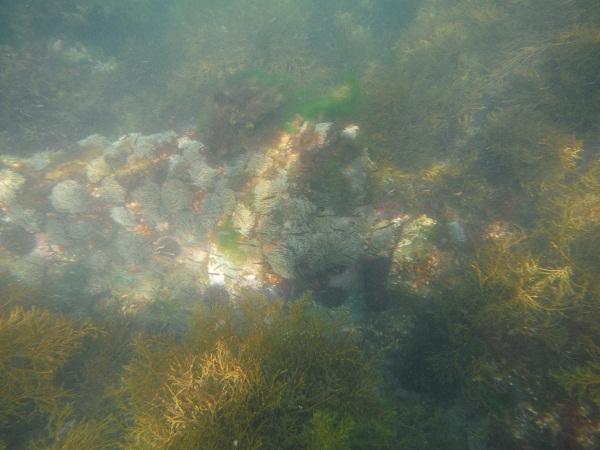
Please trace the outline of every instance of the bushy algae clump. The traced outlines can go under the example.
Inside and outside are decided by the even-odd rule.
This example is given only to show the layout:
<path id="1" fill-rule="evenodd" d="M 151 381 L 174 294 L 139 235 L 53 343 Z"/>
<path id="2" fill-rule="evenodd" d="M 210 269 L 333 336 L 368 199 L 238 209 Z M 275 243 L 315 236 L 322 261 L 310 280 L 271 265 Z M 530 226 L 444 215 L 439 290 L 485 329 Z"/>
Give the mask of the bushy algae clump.
<path id="1" fill-rule="evenodd" d="M 99 330 L 89 323 L 77 324 L 66 316 L 32 306 L 25 306 L 36 296 L 34 292 L 9 283 L 7 278 L 3 276 L 0 281 L 3 287 L 0 293 L 0 438 L 12 444 L 13 439 L 22 439 L 28 434 L 28 423 L 41 418 L 54 417 L 64 408 L 70 395 L 68 391 L 61 386 L 60 377 L 61 371 L 71 359 L 82 352 L 86 338 Z"/>
<path id="2" fill-rule="evenodd" d="M 378 380 L 373 365 L 357 345 L 355 333 L 346 318 L 337 314 L 332 318 L 313 304 L 308 296 L 291 303 L 250 296 L 237 308 L 224 304 L 202 309 L 196 314 L 189 332 L 182 341 L 166 340 L 137 340 L 135 344 L 136 354 L 127 366 L 118 393 L 125 416 L 130 424 L 126 432 L 127 448 L 194 448 L 200 445 L 206 448 L 314 448 L 325 439 L 323 433 L 336 433 L 335 442 L 348 442 L 351 449 L 356 442 L 370 441 L 374 447 L 384 448 L 390 444 L 385 433 L 373 432 L 385 418 L 385 410 L 377 390 Z"/>
<path id="3" fill-rule="evenodd" d="M 358 336 L 349 317 L 340 313 L 330 314 L 305 296 L 292 304 L 246 293 L 236 306 L 227 301 L 199 306 L 187 330 L 179 338 L 153 336 L 143 332 L 140 321 L 121 318 L 117 310 L 107 310 L 102 327 L 76 323 L 51 311 L 17 305 L 15 299 L 19 292 L 8 291 L 0 308 L 1 337 L 0 442 L 21 446 L 28 441 L 29 448 L 152 448 L 159 449 L 220 448 L 325 448 L 391 448 L 393 435 L 391 410 L 384 403 L 379 390 L 381 385 L 375 362 L 359 347 Z M 28 420 L 37 425 L 28 429 Z"/>
<path id="4" fill-rule="evenodd" d="M 395 370 L 401 385 L 438 399 L 439 404 L 452 402 L 489 421 L 482 434 L 490 445 L 492 432 L 502 448 L 514 447 L 521 440 L 536 448 L 564 447 L 592 448 L 596 443 L 599 372 L 598 282 L 599 218 L 597 135 L 598 84 L 590 81 L 598 71 L 600 40 L 597 9 L 589 1 L 551 2 L 495 2 L 473 0 L 457 3 L 440 1 L 425 1 L 418 16 L 396 45 L 397 62 L 370 89 L 361 123 L 372 148 L 374 199 L 403 205 L 408 214 L 425 213 L 440 224 L 461 224 L 466 238 L 453 243 L 451 234 L 435 234 L 433 246 L 452 253 L 452 268 L 440 289 L 430 291 L 425 300 L 396 282 L 388 314 L 397 318 L 409 314 L 414 330 L 400 347 Z M 467 434 L 470 425 L 463 421 L 461 432 Z M 545 392 L 543 400 L 533 392 Z"/>

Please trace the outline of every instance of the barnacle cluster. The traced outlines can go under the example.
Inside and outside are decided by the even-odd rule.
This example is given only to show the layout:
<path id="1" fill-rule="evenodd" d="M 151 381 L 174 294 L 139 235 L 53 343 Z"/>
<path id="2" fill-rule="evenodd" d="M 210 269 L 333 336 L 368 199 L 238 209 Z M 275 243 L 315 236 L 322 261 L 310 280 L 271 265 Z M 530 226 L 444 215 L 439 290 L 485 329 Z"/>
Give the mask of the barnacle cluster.
<path id="1" fill-rule="evenodd" d="M 5 249 L 20 258 L 6 259 L 3 265 L 24 281 L 39 285 L 42 280 L 25 267 L 42 268 L 45 277 L 60 277 L 64 263 L 81 264 L 88 273 L 82 280 L 84 291 L 119 300 L 128 308 L 154 297 L 169 300 L 173 290 L 166 287 L 166 279 L 181 271 L 192 271 L 198 285 L 224 285 L 234 294 L 248 287 L 265 287 L 285 280 L 334 276 L 373 254 L 384 253 L 392 248 L 398 224 L 378 215 L 366 202 L 369 160 L 366 151 L 357 151 L 353 138 L 339 133 L 331 123 L 299 122 L 293 131 L 283 133 L 269 146 L 222 159 L 217 165 L 208 155 L 204 144 L 185 135 L 180 137 L 171 132 L 152 135 L 128 134 L 113 142 L 99 135 L 93 135 L 79 142 L 77 155 L 66 155 L 44 167 L 37 165 L 35 171 L 2 168 L 5 189 L 4 204 L 12 202 L 20 185 L 30 179 L 32 187 L 23 198 L 4 211 L 6 221 L 15 223 L 3 231 Z M 329 171 L 331 183 L 349 187 L 343 204 L 337 204 L 341 197 L 327 198 L 312 193 L 310 170 L 313 159 L 330 158 L 346 155 L 346 163 L 337 171 Z M 320 185 L 329 181 L 325 173 L 318 172 Z M 14 167 L 31 167 L 29 158 Z M 46 197 L 48 205 L 39 204 Z M 334 187 L 342 196 L 344 191 Z"/>

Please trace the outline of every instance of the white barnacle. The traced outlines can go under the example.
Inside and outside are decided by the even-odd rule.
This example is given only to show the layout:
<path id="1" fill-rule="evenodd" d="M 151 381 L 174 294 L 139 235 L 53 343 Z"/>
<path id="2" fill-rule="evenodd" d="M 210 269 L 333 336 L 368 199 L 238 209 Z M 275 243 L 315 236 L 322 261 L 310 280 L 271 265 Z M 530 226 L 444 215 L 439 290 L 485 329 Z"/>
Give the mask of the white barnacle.
<path id="1" fill-rule="evenodd" d="M 81 140 L 77 143 L 82 150 L 89 151 L 103 150 L 108 144 L 108 139 L 105 137 L 98 134 L 93 134 Z"/>
<path id="2" fill-rule="evenodd" d="M 168 164 L 168 177 L 176 177 L 180 175 L 183 170 L 185 166 L 185 162 L 183 156 L 178 154 L 172 154 L 167 158 Z"/>
<path id="3" fill-rule="evenodd" d="M 265 213 L 269 211 L 277 205 L 288 188 L 288 182 L 286 173 L 282 170 L 276 178 L 270 180 L 266 179 L 263 179 L 258 182 L 254 189 L 255 199 L 254 205 L 257 211 L 261 213 Z"/>
<path id="4" fill-rule="evenodd" d="M 235 193 L 230 188 L 226 187 L 224 182 L 219 184 L 216 186 L 222 185 L 217 192 L 219 196 L 222 203 L 222 208 L 223 214 L 232 214 L 237 204 Z"/>
<path id="5" fill-rule="evenodd" d="M 191 209 L 194 197 L 194 191 L 185 183 L 177 179 L 168 179 L 162 184 L 161 191 L 161 197 L 163 206 L 172 213 L 186 209 Z"/>
<path id="6" fill-rule="evenodd" d="M 133 162 L 144 159 L 156 157 L 156 143 L 152 136 L 140 136 L 136 141 L 134 146 L 132 154 L 129 158 L 129 162 Z"/>
<path id="7" fill-rule="evenodd" d="M 202 220 L 201 216 L 190 210 L 185 210 L 175 216 L 174 221 L 174 228 L 177 235 L 181 240 L 183 242 L 190 245 L 194 245 L 202 242 L 205 240 L 208 229 L 206 222 Z"/>
<path id="8" fill-rule="evenodd" d="M 272 270 L 277 274 L 288 279 L 294 278 L 295 274 L 295 265 L 296 267 L 295 255 L 293 251 L 286 243 L 282 242 L 277 245 L 268 255 L 267 260 Z"/>
<path id="9" fill-rule="evenodd" d="M 0 172 L 0 202 L 7 206 L 11 204 L 16 197 L 17 193 L 26 180 L 24 176 L 9 169 L 2 169 Z"/>
<path id="10" fill-rule="evenodd" d="M 21 206 L 17 204 L 14 204 L 7 208 L 8 215 L 14 224 L 23 227 L 29 231 L 34 232 L 41 232 L 45 221 L 45 214 L 37 209 L 27 208 Z"/>
<path id="11" fill-rule="evenodd" d="M 158 273 L 151 268 L 147 270 L 142 270 L 130 276 L 130 283 L 124 287 L 120 294 L 134 301 L 147 301 L 157 298 L 160 292 L 161 284 L 161 278 Z"/>
<path id="12" fill-rule="evenodd" d="M 284 220 L 288 220 L 296 223 L 305 224 L 309 221 L 311 217 L 316 211 L 317 207 L 305 197 L 293 197 L 288 199 L 285 205 L 284 212 Z"/>
<path id="13" fill-rule="evenodd" d="M 41 171 L 45 169 L 53 163 L 64 155 L 64 151 L 55 151 L 45 150 L 35 154 L 29 159 L 28 164 L 36 171 Z"/>
<path id="14" fill-rule="evenodd" d="M 216 227 L 219 223 L 223 214 L 227 199 L 222 196 L 221 193 L 215 193 L 206 197 L 199 207 L 200 211 L 200 215 L 206 227 L 211 228 Z"/>
<path id="15" fill-rule="evenodd" d="M 138 265 L 149 261 L 152 256 L 152 249 L 151 245 L 141 234 L 133 232 L 126 232 L 119 232 L 118 236 L 114 243 L 114 245 L 118 253 L 127 264 L 133 264 Z"/>
<path id="16" fill-rule="evenodd" d="M 241 204 L 234 210 L 232 218 L 234 227 L 239 231 L 239 233 L 246 237 L 249 237 L 253 228 L 255 224 L 255 217 L 251 210 L 242 204 Z"/>
<path id="17" fill-rule="evenodd" d="M 344 167 L 341 171 L 342 174 L 347 181 L 350 188 L 350 197 L 354 203 L 362 203 L 364 200 L 365 194 L 368 190 L 368 167 L 372 164 L 365 150 L 361 154 Z"/>
<path id="18" fill-rule="evenodd" d="M 103 154 L 106 161 L 110 163 L 113 168 L 122 166 L 127 162 L 127 158 L 130 154 L 134 144 L 140 135 L 136 133 L 125 135 L 116 141 L 105 147 Z"/>
<path id="19" fill-rule="evenodd" d="M 96 192 L 98 196 L 106 202 L 110 204 L 124 204 L 126 197 L 126 191 L 116 179 L 112 176 L 103 178 L 100 188 Z"/>
<path id="20" fill-rule="evenodd" d="M 272 216 L 268 215 L 264 215 L 259 221 L 256 231 L 256 235 L 261 242 L 271 242 L 281 238 L 282 230 L 281 224 L 275 220 Z"/>
<path id="21" fill-rule="evenodd" d="M 78 214 L 86 211 L 90 202 L 90 197 L 84 186 L 73 180 L 66 180 L 54 186 L 51 196 L 51 203 L 56 210 L 72 214 Z"/>
<path id="22" fill-rule="evenodd" d="M 100 182 L 103 178 L 112 174 L 112 168 L 105 160 L 103 155 L 90 161 L 86 167 L 87 176 L 89 181 L 93 183 Z"/>
<path id="23" fill-rule="evenodd" d="M 131 229 L 135 227 L 137 223 L 135 216 L 124 206 L 115 206 L 110 208 L 110 212 L 109 214 L 112 220 L 118 224 L 126 228 Z"/>
<path id="24" fill-rule="evenodd" d="M 332 220 L 332 225 L 329 230 L 325 229 L 310 234 L 307 239 L 308 250 L 304 259 L 303 257 L 304 268 L 307 273 L 316 273 L 325 270 L 337 269 L 349 266 L 359 257 L 363 250 L 363 239 L 355 231 L 350 228 L 336 228 L 343 225 Z"/>
<path id="25" fill-rule="evenodd" d="M 273 160 L 265 155 L 264 152 L 259 152 L 251 155 L 248 160 L 246 166 L 246 170 L 255 174 L 259 176 L 263 174 L 267 170 L 273 166 Z"/>
<path id="26" fill-rule="evenodd" d="M 368 243 L 369 253 L 377 255 L 384 255 L 393 250 L 396 242 L 396 234 L 394 226 L 382 226 L 382 227 L 373 229 L 373 230 L 368 239 Z"/>
<path id="27" fill-rule="evenodd" d="M 218 179 L 219 174 L 217 170 L 209 166 L 203 158 L 200 158 L 191 162 L 189 170 L 189 174 L 193 185 L 197 188 L 210 191 L 213 190 Z"/>
<path id="28" fill-rule="evenodd" d="M 155 157 L 160 146 L 174 140 L 176 136 L 174 132 L 170 131 L 144 136 L 139 136 L 136 140 L 133 146 L 133 151 L 131 159 L 136 160 L 151 158 Z"/>
<path id="29" fill-rule="evenodd" d="M 147 181 L 132 191 L 132 198 L 141 206 L 143 215 L 145 219 L 154 224 L 165 221 L 167 217 L 166 211 L 163 208 L 161 196 L 161 187 L 156 183 L 151 181 Z"/>
<path id="30" fill-rule="evenodd" d="M 204 148 L 203 144 L 201 142 L 193 140 L 186 139 L 178 141 L 178 147 L 182 152 L 182 156 L 189 162 L 199 159 L 201 152 Z"/>

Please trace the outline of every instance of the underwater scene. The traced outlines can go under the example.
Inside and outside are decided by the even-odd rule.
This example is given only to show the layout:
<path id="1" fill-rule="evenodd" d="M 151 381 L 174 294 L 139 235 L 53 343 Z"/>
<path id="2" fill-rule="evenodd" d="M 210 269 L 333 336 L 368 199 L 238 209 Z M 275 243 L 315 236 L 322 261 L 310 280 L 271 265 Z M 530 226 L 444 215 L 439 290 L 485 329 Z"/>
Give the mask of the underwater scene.
<path id="1" fill-rule="evenodd" d="M 0 0 L 0 449 L 315 449 L 583 450 L 600 448 L 600 2 L 595 0 Z"/>

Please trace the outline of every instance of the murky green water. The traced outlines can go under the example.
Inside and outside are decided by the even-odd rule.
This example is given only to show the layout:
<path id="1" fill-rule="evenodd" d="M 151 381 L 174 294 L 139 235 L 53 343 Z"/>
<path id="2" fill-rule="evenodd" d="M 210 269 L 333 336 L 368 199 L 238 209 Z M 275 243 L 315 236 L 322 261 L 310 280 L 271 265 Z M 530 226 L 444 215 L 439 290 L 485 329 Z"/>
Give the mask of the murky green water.
<path id="1" fill-rule="evenodd" d="M 598 447 L 599 365 L 600 143 L 600 9 L 594 0 L 381 0 L 341 1 L 233 0 L 214 2 L 127 0 L 102 2 L 38 1 L 0 3 L 0 448 L 241 448 L 590 449 Z"/>

